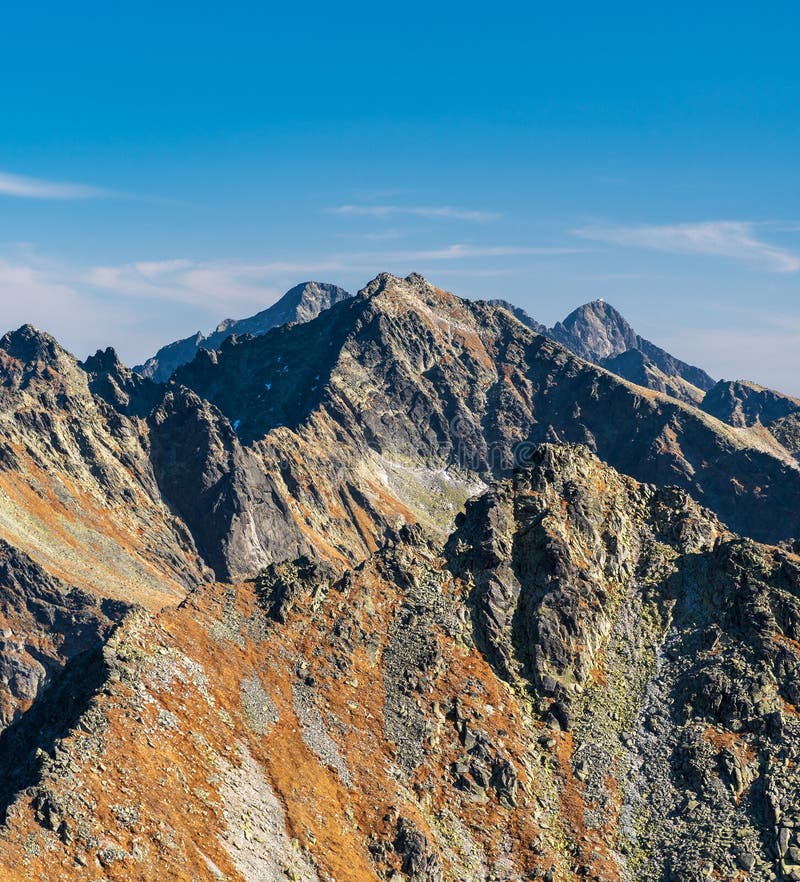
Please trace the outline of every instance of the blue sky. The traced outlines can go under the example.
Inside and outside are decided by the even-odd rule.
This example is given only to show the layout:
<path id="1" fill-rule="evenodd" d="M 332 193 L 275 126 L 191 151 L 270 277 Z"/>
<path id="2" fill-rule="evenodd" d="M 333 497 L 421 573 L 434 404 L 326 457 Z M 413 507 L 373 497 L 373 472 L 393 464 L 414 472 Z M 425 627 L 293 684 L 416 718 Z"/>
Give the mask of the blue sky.
<path id="1" fill-rule="evenodd" d="M 800 395 L 800 64 L 796 44 L 800 15 L 794 3 L 548 4 L 455 5 L 304 4 L 297 10 L 265 4 L 43 3 L 5 9 L 0 57 L 0 325 L 5 329 L 29 320 L 53 333 L 80 356 L 111 343 L 129 364 L 142 359 L 164 342 L 261 309 L 298 281 L 314 278 L 356 290 L 383 269 L 404 275 L 415 270 L 463 297 L 507 297 L 550 324 L 584 301 L 602 296 L 620 308 L 640 332 L 719 377 L 747 377 Z"/>

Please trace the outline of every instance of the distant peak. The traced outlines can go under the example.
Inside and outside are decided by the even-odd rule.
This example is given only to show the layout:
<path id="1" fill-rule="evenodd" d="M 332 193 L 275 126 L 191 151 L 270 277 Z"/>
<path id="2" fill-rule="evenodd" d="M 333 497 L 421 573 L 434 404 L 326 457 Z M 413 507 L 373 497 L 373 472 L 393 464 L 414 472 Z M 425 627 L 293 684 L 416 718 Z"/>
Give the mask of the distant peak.
<path id="1" fill-rule="evenodd" d="M 591 315 L 629 327 L 629 324 L 622 314 L 612 305 L 602 298 L 599 298 L 588 302 L 580 306 L 567 316 L 563 323 L 566 327 L 570 322 L 574 322 Z"/>
<path id="2" fill-rule="evenodd" d="M 66 352 L 51 335 L 38 329 L 30 324 L 25 324 L 16 330 L 6 333 L 0 340 L 0 347 L 13 357 L 25 362 L 36 361 L 52 361 Z"/>
<path id="3" fill-rule="evenodd" d="M 109 346 L 104 350 L 98 349 L 95 354 L 88 357 L 85 361 L 81 363 L 81 367 L 89 373 L 95 374 L 115 371 L 123 366 L 114 348 Z"/>

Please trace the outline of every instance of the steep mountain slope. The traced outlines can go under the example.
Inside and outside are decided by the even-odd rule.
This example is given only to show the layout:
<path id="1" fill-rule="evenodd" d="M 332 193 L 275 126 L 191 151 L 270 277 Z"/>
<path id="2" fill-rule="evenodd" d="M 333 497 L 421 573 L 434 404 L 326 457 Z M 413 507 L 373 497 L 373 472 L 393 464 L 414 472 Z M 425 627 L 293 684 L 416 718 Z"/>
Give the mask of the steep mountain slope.
<path id="1" fill-rule="evenodd" d="M 702 391 L 679 375 L 666 373 L 641 350 L 634 348 L 603 359 L 599 363 L 608 370 L 636 384 L 671 396 L 692 405 L 698 405 L 704 396 Z"/>
<path id="2" fill-rule="evenodd" d="M 207 337 L 198 332 L 193 336 L 166 345 L 143 364 L 133 368 L 134 372 L 159 382 L 166 382 L 178 367 L 191 361 L 200 349 L 212 350 L 217 348 L 232 335 L 251 334 L 257 336 L 265 333 L 272 328 L 292 322 L 306 322 L 334 304 L 350 297 L 349 293 L 334 285 L 309 281 L 298 285 L 288 291 L 275 304 L 251 317 L 239 320 L 227 319 L 220 323 L 214 332 Z"/>
<path id="3" fill-rule="evenodd" d="M 27 326 L 0 339 L 0 538 L 25 553 L 54 577 L 96 595 L 158 606 L 181 599 L 187 590 L 205 576 L 190 534 L 163 501 L 150 461 L 147 427 L 136 413 L 148 410 L 161 393 L 123 369 L 111 350 L 90 360 L 84 368 L 48 335 Z"/>
<path id="4" fill-rule="evenodd" d="M 769 432 L 781 445 L 797 459 L 800 459 L 800 412 L 796 412 L 780 418 L 769 424 Z"/>
<path id="5" fill-rule="evenodd" d="M 701 409 L 734 426 L 751 426 L 755 424 L 767 426 L 774 421 L 800 411 L 800 400 L 747 381 L 727 381 L 721 380 L 708 390 L 700 405 Z"/>
<path id="6" fill-rule="evenodd" d="M 168 393 L 176 402 L 152 416 L 156 473 L 169 501 L 188 521 L 190 511 L 203 512 L 202 539 L 194 533 L 220 576 L 237 579 L 289 554 L 318 551 L 331 561 L 356 561 L 376 548 L 387 528 L 403 520 L 419 521 L 442 536 L 461 505 L 483 483 L 524 463 L 530 443 L 553 440 L 584 442 L 615 467 L 638 478 L 683 486 L 743 533 L 772 541 L 800 533 L 800 520 L 795 503 L 800 487 L 800 472 L 785 450 L 746 429 L 736 430 L 695 409 L 630 384 L 584 362 L 554 342 L 529 331 L 502 308 L 460 300 L 415 276 L 402 280 L 384 274 L 352 299 L 339 304 L 309 323 L 276 329 L 258 338 L 226 342 L 218 353 L 205 353 L 175 373 L 174 384 L 192 389 L 194 398 L 178 391 Z M 235 479 L 226 483 L 215 478 L 219 445 L 238 462 Z M 159 434 L 169 432 L 166 447 L 180 469 L 159 458 Z M 205 501 L 209 487 L 222 494 L 210 510 Z M 197 433 L 216 440 L 198 447 L 192 440 Z M 257 512 L 259 507 L 276 513 L 268 523 Z"/>
<path id="7" fill-rule="evenodd" d="M 537 333 L 541 333 L 560 343 L 585 360 L 598 364 L 637 384 L 668 394 L 695 406 L 702 400 L 704 392 L 714 385 L 713 379 L 703 370 L 681 361 L 654 344 L 638 335 L 620 313 L 604 300 L 596 300 L 578 307 L 565 319 L 549 329 L 534 320 L 523 310 L 512 306 L 505 301 L 489 301 L 510 310 L 517 318 Z"/>
<path id="8" fill-rule="evenodd" d="M 340 573 L 305 559 L 269 567 L 254 584 L 202 586 L 180 606 L 154 616 L 129 610 L 94 662 L 101 683 L 87 682 L 77 723 L 42 751 L 36 780 L 23 792 L 6 791 L 7 821 L 0 834 L 0 868 L 9 880 L 258 880 L 443 882 L 545 880 L 792 879 L 800 862 L 797 808 L 800 795 L 800 558 L 791 552 L 738 538 L 682 491 L 641 485 L 604 465 L 580 445 L 546 445 L 529 450 L 529 465 L 470 504 L 443 552 L 417 529 L 404 528 L 363 564 Z"/>

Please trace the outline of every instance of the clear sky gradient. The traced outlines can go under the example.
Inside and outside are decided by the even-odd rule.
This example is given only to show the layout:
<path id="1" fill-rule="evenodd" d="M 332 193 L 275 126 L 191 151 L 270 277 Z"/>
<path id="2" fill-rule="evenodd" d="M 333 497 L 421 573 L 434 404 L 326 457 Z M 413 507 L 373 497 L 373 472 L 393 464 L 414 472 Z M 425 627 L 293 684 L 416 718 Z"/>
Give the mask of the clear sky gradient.
<path id="1" fill-rule="evenodd" d="M 549 325 L 586 300 L 603 297 L 618 307 L 640 333 L 722 378 L 746 377 L 800 395 L 800 54 L 797 50 L 800 15 L 796 3 L 424 4 L 84 3 L 13 4 L 4 10 L 0 57 L 0 325 L 4 330 L 29 321 L 51 332 L 81 357 L 100 346 L 114 345 L 128 364 L 141 360 L 165 342 L 262 309 L 295 283 L 311 278 L 357 290 L 380 271 L 417 272 L 465 297 L 506 297 Z"/>

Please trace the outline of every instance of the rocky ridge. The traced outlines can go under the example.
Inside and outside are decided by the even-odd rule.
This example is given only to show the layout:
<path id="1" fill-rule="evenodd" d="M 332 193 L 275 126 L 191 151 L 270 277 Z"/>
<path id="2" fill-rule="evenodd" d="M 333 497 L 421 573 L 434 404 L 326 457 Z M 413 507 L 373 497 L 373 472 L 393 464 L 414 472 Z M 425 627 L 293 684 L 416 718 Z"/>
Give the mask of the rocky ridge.
<path id="1" fill-rule="evenodd" d="M 779 418 L 786 438 L 780 445 L 761 423 L 732 427 L 701 410 L 587 362 L 496 305 L 463 301 L 420 278 L 384 276 L 311 320 L 225 340 L 218 350 L 202 350 L 164 385 L 130 372 L 109 349 L 79 363 L 48 336 L 27 326 L 0 341 L 0 876 L 15 879 L 392 880 L 396 882 L 520 882 L 526 880 L 800 879 L 797 757 L 800 650 L 800 566 L 796 504 L 800 471 L 790 455 L 793 412 Z"/>
<path id="2" fill-rule="evenodd" d="M 184 597 L 186 590 L 205 577 L 206 568 L 199 559 L 190 533 L 164 502 L 151 464 L 147 429 L 140 415 L 158 396 L 158 392 L 126 370 L 110 351 L 82 366 L 51 337 L 27 325 L 0 338 L 0 537 L 27 555 L 59 580 L 97 595 L 159 606 Z"/>
<path id="3" fill-rule="evenodd" d="M 269 489 L 253 487 L 252 499 L 273 498 L 276 521 L 260 535 L 259 519 L 230 520 L 231 501 L 214 509 L 224 521 L 216 532 L 231 549 L 212 552 L 226 563 L 217 572 L 239 577 L 275 559 L 274 552 L 306 554 L 313 545 L 331 560 L 357 560 L 376 548 L 387 528 L 414 520 L 443 536 L 457 511 L 480 486 L 524 463 L 529 445 L 551 440 L 584 442 L 604 460 L 639 479 L 681 485 L 743 533 L 773 541 L 799 533 L 793 495 L 800 489 L 800 474 L 790 455 L 776 442 L 750 429 L 734 429 L 694 408 L 622 380 L 575 357 L 558 344 L 529 330 L 499 307 L 459 299 L 416 276 L 403 280 L 384 274 L 357 295 L 307 323 L 282 327 L 257 338 L 227 341 L 218 352 L 204 353 L 175 373 L 174 384 L 193 390 L 197 418 L 214 434 L 228 423 L 228 444 L 253 464 L 239 473 L 247 486 L 246 474 L 268 476 Z M 180 429 L 170 450 L 184 465 L 186 494 L 206 484 L 206 459 L 195 461 L 197 449 L 182 451 Z M 284 545 L 272 545 L 277 530 Z"/>
<path id="4" fill-rule="evenodd" d="M 725 381 L 721 380 L 707 391 L 700 405 L 703 410 L 731 425 L 740 427 L 758 425 L 769 427 L 773 423 L 792 414 L 800 413 L 800 400 L 747 381 Z"/>

